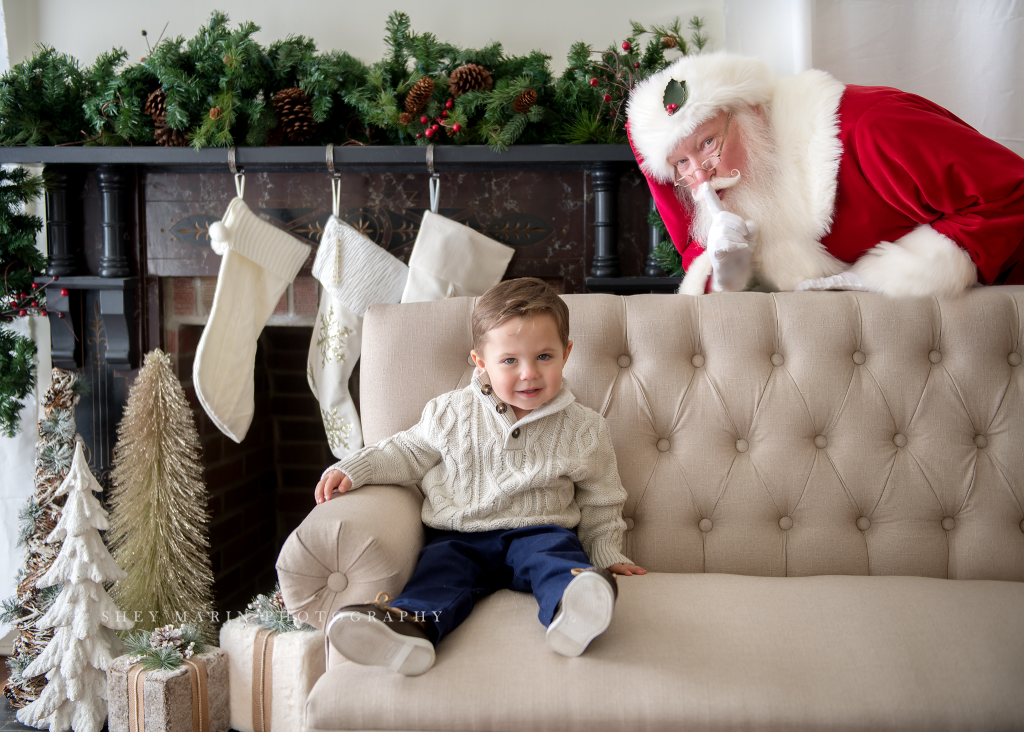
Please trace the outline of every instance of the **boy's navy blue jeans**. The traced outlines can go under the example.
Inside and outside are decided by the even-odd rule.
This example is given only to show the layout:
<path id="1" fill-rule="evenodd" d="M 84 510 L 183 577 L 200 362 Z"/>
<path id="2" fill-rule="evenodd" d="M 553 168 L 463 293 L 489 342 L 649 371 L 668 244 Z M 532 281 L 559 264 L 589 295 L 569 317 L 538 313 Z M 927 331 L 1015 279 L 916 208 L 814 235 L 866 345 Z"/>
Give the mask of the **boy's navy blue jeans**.
<path id="1" fill-rule="evenodd" d="M 428 633 L 436 643 L 466 619 L 478 599 L 505 588 L 534 594 L 539 604 L 538 618 L 546 626 L 550 624 L 565 588 L 573 578 L 571 569 L 593 567 L 574 531 L 551 525 L 467 533 L 426 528 L 426 544 L 420 553 L 414 573 L 398 597 L 388 604 L 427 621 Z"/>

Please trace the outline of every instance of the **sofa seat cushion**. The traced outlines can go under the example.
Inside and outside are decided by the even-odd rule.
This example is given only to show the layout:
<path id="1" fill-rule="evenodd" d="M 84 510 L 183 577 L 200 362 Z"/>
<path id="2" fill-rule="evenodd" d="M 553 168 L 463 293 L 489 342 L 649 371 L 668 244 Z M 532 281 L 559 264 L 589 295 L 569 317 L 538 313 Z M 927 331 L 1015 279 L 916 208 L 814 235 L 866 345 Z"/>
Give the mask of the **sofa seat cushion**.
<path id="1" fill-rule="evenodd" d="M 845 729 L 1003 729 L 1024 727 L 1024 583 L 899 577 L 825 576 L 802 578 L 767 578 L 732 575 L 654 573 L 621 579 L 613 625 L 579 659 L 558 656 L 546 646 L 533 596 L 504 590 L 479 602 L 470 618 L 439 645 L 436 666 L 423 676 L 407 678 L 383 669 L 341 662 L 319 679 L 306 704 L 306 730 L 545 730 L 594 732 L 641 728 L 651 730 L 759 728 L 784 730 L 835 727 Z"/>

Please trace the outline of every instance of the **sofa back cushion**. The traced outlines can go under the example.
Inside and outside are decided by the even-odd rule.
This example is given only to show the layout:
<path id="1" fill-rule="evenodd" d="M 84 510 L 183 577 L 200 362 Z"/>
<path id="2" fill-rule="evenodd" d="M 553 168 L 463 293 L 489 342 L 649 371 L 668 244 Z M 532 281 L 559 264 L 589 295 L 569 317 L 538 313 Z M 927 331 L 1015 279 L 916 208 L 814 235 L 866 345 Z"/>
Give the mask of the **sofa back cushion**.
<path id="1" fill-rule="evenodd" d="M 625 553 L 652 572 L 719 572 L 769 576 L 836 574 L 899 575 L 1024 581 L 1024 367 L 1021 363 L 1024 289 L 979 288 L 956 300 L 894 299 L 867 293 L 741 293 L 708 297 L 567 295 L 574 348 L 565 373 L 578 400 L 607 417 L 616 449 L 620 476 L 627 491 Z M 366 315 L 360 384 L 363 431 L 368 444 L 413 425 L 430 397 L 469 383 L 472 297 L 431 303 L 375 306 Z"/>

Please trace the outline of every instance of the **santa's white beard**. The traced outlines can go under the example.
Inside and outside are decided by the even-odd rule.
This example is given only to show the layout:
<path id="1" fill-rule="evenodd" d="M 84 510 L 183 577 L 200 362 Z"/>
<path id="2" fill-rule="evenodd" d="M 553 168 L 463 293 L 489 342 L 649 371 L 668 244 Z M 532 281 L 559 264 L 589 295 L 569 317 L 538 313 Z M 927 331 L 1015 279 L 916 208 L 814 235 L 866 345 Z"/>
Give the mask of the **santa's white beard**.
<path id="1" fill-rule="evenodd" d="M 779 159 L 767 121 L 752 113 L 741 112 L 735 114 L 734 124 L 739 123 L 737 132 L 742 136 L 747 160 L 744 171 L 732 170 L 728 177 L 715 176 L 710 180 L 713 190 L 728 190 L 722 201 L 724 208 L 746 220 L 753 220 L 760 227 L 754 250 L 754 258 L 765 242 L 771 242 L 776 232 L 780 231 L 782 204 L 778 199 L 777 187 Z M 690 233 L 702 246 L 706 244 L 713 217 L 704 201 L 696 197 L 696 189 L 680 186 L 678 197 L 692 216 Z"/>

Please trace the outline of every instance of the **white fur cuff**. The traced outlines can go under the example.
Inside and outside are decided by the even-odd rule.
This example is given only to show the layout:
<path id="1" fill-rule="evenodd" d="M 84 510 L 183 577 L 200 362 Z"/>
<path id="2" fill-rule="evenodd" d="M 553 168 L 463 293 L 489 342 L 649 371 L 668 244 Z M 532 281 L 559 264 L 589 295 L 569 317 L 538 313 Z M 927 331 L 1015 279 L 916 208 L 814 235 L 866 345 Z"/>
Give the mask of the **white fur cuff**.
<path id="1" fill-rule="evenodd" d="M 893 296 L 921 296 L 954 297 L 977 283 L 977 270 L 968 253 L 947 237 L 937 232 L 928 225 L 923 225 L 895 242 L 882 242 L 866 252 L 851 268 L 869 290 Z"/>

